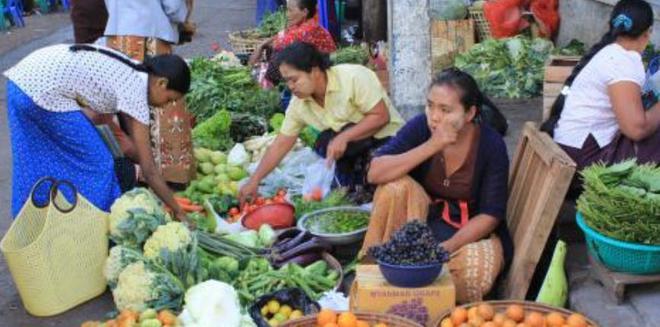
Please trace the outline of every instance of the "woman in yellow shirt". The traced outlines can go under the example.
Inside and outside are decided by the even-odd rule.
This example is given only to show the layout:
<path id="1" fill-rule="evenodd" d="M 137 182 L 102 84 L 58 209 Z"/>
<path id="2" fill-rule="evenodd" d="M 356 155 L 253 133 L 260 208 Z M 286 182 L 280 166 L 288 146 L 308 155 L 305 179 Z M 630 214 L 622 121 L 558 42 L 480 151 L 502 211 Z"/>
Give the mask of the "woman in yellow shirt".
<path id="1" fill-rule="evenodd" d="M 352 190 L 365 184 L 366 167 L 370 158 L 370 153 L 396 133 L 404 121 L 394 107 L 374 72 L 363 66 L 347 64 L 332 66 L 327 55 L 323 55 L 311 44 L 296 42 L 283 50 L 278 54 L 276 62 L 284 80 L 294 96 L 288 108 L 280 133 L 266 153 L 252 177 L 240 190 L 239 197 L 242 201 L 256 195 L 260 181 L 268 175 L 294 146 L 299 134 L 305 127 L 310 126 L 317 130 L 322 131 L 314 147 L 315 151 L 330 162 L 337 161 L 336 175 L 339 184 Z"/>

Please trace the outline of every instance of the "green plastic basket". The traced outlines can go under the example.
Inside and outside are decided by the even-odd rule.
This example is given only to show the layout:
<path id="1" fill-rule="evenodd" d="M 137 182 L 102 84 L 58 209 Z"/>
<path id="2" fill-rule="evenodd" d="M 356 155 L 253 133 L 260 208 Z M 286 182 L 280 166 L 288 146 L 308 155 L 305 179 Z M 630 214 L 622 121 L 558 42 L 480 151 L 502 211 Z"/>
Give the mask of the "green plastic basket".
<path id="1" fill-rule="evenodd" d="M 660 246 L 647 245 L 625 242 L 613 239 L 603 235 L 593 229 L 587 225 L 581 213 L 578 212 L 576 216 L 577 223 L 584 233 L 590 255 L 594 258 L 598 260 L 611 270 L 625 273 L 643 275 L 660 273 Z"/>

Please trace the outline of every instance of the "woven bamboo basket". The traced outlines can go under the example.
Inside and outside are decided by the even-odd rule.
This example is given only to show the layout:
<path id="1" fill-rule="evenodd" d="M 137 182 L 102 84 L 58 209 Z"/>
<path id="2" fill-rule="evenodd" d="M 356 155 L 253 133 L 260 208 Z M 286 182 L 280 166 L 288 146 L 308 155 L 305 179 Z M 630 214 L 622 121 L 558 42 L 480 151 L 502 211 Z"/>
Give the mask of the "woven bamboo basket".
<path id="1" fill-rule="evenodd" d="M 554 307 L 539 303 L 527 301 L 503 300 L 498 301 L 486 301 L 478 303 L 473 303 L 460 306 L 459 307 L 467 309 L 482 303 L 490 304 L 494 309 L 496 313 L 504 313 L 509 305 L 518 305 L 522 306 L 526 314 L 530 312 L 537 312 L 546 315 L 550 313 L 555 312 L 562 314 L 566 318 L 575 312 L 562 308 Z M 442 321 L 446 318 L 450 317 L 451 313 L 454 309 L 448 309 L 442 313 L 440 317 L 433 326 L 440 326 Z M 586 317 L 585 318 L 588 324 L 593 327 L 598 327 L 598 324 Z"/>
<path id="2" fill-rule="evenodd" d="M 264 42 L 267 38 L 260 37 L 256 30 L 246 30 L 244 31 L 239 31 L 233 32 L 228 35 L 229 41 L 235 55 L 240 56 L 240 55 L 249 56 L 258 48 L 260 44 Z"/>
<path id="3" fill-rule="evenodd" d="M 423 327 L 422 325 L 402 317 L 388 314 L 376 313 L 354 312 L 358 319 L 366 322 L 372 325 L 379 323 L 383 323 L 390 327 Z M 317 322 L 317 315 L 304 316 L 305 317 L 287 322 L 282 325 L 282 327 L 317 327 L 316 320 Z"/>
<path id="4" fill-rule="evenodd" d="M 492 36 L 489 23 L 486 19 L 484 15 L 483 4 L 479 5 L 475 5 L 468 7 L 469 16 L 475 22 L 478 36 L 480 41 L 486 40 L 492 38 Z"/>

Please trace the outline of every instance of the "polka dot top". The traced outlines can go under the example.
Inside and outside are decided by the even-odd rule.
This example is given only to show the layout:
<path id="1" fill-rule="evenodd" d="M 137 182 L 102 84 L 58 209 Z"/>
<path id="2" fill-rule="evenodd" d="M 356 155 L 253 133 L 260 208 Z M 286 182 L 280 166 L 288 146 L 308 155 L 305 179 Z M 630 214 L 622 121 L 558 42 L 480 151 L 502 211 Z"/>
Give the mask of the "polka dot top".
<path id="1" fill-rule="evenodd" d="M 74 52 L 70 50 L 70 45 L 62 44 L 42 48 L 32 53 L 3 74 L 13 82 L 39 106 L 46 110 L 56 112 L 67 112 L 76 111 L 86 107 L 100 113 L 124 113 L 145 125 L 149 125 L 148 84 L 148 74 L 137 71 L 132 67 L 116 59 L 104 54 L 93 51 L 80 51 Z M 116 53 L 122 55 L 114 50 L 107 49 Z"/>

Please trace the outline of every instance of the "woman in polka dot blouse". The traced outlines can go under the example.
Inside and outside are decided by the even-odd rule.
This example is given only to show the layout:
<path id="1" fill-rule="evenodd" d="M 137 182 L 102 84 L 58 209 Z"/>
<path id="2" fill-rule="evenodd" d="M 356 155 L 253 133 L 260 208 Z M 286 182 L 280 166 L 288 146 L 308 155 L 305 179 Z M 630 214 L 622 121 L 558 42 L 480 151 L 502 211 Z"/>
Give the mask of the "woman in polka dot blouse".
<path id="1" fill-rule="evenodd" d="M 105 114 L 117 114 L 136 147 L 138 160 L 148 185 L 172 209 L 179 220 L 186 220 L 185 214 L 173 198 L 173 194 L 156 168 L 151 150 L 149 126 L 150 106 L 160 106 L 180 100 L 190 89 L 190 71 L 184 60 L 176 55 L 164 55 L 147 58 L 143 63 L 139 63 L 118 52 L 105 47 L 86 45 L 61 45 L 51 46 L 35 51 L 3 74 L 7 77 L 7 104 L 13 159 L 12 216 L 16 216 L 29 196 L 31 188 L 37 180 L 46 176 L 71 181 L 82 195 L 99 208 L 107 211 L 121 192 L 114 170 L 114 161 L 111 153 L 92 123 L 81 111 L 83 107 Z"/>

